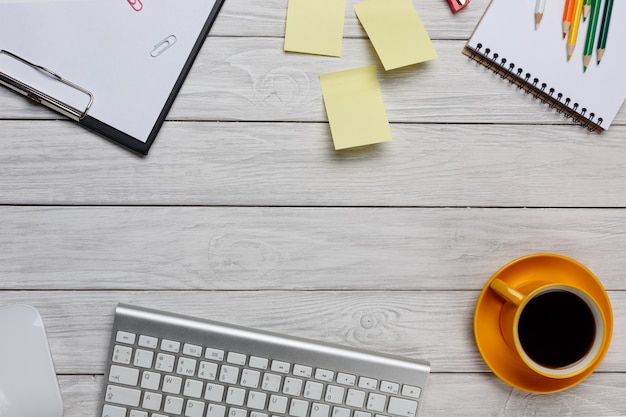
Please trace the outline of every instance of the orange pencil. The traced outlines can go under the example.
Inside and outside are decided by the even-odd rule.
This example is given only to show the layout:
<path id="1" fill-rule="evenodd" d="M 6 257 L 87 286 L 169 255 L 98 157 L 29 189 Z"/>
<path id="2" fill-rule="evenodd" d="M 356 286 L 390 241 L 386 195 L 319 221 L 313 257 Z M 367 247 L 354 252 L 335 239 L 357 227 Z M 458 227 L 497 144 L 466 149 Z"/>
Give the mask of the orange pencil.
<path id="1" fill-rule="evenodd" d="M 572 18 L 574 11 L 575 0 L 566 0 L 563 17 L 562 21 L 563 33 L 563 40 L 567 36 L 572 20 Z"/>
<path id="2" fill-rule="evenodd" d="M 574 12 L 572 18 L 568 36 L 567 41 L 567 58 L 569 62 L 569 58 L 570 59 L 576 44 L 578 32 L 580 24 L 581 17 L 584 0 L 575 0 L 574 8 Z"/>

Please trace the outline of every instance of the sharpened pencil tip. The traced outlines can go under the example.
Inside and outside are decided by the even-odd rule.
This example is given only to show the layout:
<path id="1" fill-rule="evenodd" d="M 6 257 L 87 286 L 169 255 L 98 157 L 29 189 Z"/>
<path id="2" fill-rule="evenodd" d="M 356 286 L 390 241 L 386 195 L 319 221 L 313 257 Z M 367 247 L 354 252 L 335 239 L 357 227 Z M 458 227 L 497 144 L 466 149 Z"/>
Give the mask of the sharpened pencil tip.
<path id="1" fill-rule="evenodd" d="M 587 68 L 587 66 L 584 66 L 583 68 L 583 72 L 586 72 Z"/>
<path id="2" fill-rule="evenodd" d="M 565 39 L 567 35 L 564 31 L 563 34 L 562 38 Z"/>

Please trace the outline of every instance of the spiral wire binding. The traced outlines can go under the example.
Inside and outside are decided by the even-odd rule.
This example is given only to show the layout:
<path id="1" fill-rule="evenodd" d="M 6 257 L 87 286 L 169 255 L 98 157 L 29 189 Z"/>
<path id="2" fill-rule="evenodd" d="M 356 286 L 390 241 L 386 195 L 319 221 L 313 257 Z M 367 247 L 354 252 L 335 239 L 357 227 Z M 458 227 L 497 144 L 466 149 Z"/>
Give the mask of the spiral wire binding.
<path id="1" fill-rule="evenodd" d="M 540 100 L 544 104 L 548 104 L 551 109 L 555 109 L 560 114 L 577 122 L 590 131 L 602 131 L 601 125 L 604 119 L 600 118 L 594 121 L 596 114 L 591 112 L 587 115 L 587 108 L 583 107 L 578 111 L 580 106 L 578 102 L 571 103 L 572 101 L 568 96 L 562 102 L 564 95 L 560 92 L 556 92 L 554 88 L 550 88 L 546 91 L 548 87 L 546 83 L 540 83 L 539 78 L 532 78 L 532 74 L 528 72 L 524 73 L 523 68 L 517 66 L 512 62 L 507 64 L 507 59 L 503 57 L 498 63 L 499 54 L 495 51 L 492 55 L 490 48 L 486 48 L 482 52 L 483 44 L 478 42 L 475 49 L 468 46 L 470 53 L 468 54 L 469 58 L 482 65 L 502 78 L 507 80 L 535 98 Z"/>

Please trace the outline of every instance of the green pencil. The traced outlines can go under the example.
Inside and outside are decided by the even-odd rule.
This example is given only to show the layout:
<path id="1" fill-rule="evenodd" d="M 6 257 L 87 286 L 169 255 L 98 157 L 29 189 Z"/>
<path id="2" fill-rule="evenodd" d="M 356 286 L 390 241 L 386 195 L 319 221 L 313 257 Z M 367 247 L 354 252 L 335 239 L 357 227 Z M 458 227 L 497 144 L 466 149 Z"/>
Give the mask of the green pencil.
<path id="1" fill-rule="evenodd" d="M 583 9 L 583 20 L 586 20 L 590 13 L 592 6 L 592 0 L 584 0 Z"/>
<path id="2" fill-rule="evenodd" d="M 614 0 L 607 0 L 605 4 L 598 40 L 597 53 L 597 63 L 599 64 L 602 58 L 605 51 L 608 35 L 611 17 L 613 5 Z"/>
<path id="3" fill-rule="evenodd" d="M 590 61 L 594 46 L 600 7 L 601 3 L 601 0 L 591 0 L 591 8 L 590 19 L 589 19 L 586 37 L 583 55 L 583 60 L 584 72 L 586 71 Z"/>

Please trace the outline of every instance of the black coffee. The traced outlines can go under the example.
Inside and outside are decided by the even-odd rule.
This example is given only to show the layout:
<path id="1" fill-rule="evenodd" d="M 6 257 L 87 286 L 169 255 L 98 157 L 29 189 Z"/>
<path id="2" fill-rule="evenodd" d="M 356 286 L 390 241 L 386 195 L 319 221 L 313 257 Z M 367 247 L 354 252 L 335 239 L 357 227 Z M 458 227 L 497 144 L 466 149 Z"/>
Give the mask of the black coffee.
<path id="1" fill-rule="evenodd" d="M 596 331 L 593 313 L 585 302 L 576 295 L 566 291 L 557 290 L 547 292 L 535 297 L 527 303 L 520 316 L 518 331 L 521 345 L 530 358 L 541 365 L 551 368 L 559 368 L 573 364 L 585 356 L 592 346 Z"/>

